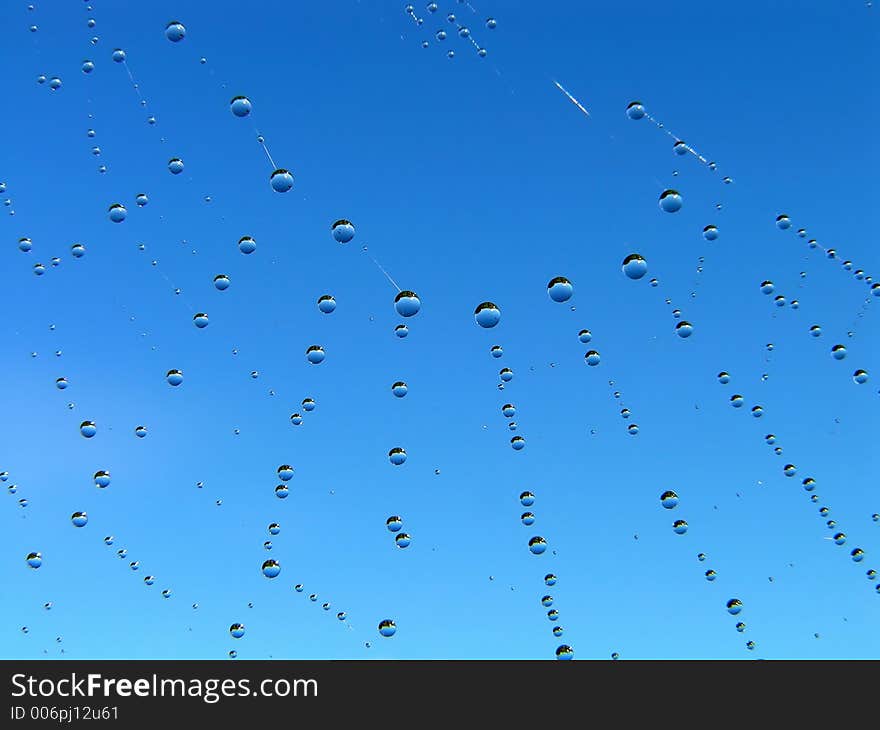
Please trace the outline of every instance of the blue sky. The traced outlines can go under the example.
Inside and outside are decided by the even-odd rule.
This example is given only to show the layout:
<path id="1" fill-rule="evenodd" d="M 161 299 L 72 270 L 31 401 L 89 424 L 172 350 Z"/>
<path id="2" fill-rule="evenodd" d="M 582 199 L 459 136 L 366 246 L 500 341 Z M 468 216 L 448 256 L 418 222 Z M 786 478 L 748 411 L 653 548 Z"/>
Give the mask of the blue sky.
<path id="1" fill-rule="evenodd" d="M 877 63 L 876 9 L 859 2 L 771 2 L 725 7 L 704 3 L 444 2 L 417 27 L 399 2 L 265 3 L 95 3 L 7 2 L 0 12 L 8 110 L 4 118 L 2 260 L 6 286 L 4 419 L 0 423 L 0 471 L 8 471 L 0 545 L 2 656 L 96 658 L 286 658 L 548 658 L 567 643 L 579 658 L 877 658 L 877 594 L 865 570 L 880 569 L 876 489 L 878 301 L 841 261 L 877 275 L 875 97 L 868 93 Z M 363 251 L 364 245 L 397 283 L 422 299 L 406 340 L 395 337 L 394 288 Z M 673 139 L 646 119 L 631 121 L 623 111 L 634 100 L 718 168 L 672 153 Z M 277 164 L 294 173 L 294 189 L 276 194 L 257 131 Z M 501 307 L 501 324 L 485 331 L 474 324 L 473 309 L 487 299 Z M 572 280 L 575 295 L 562 305 L 549 300 L 546 283 L 558 275 Z M 399 550 L 384 524 L 389 515 L 401 515 L 413 545 Z M 630 252 L 646 257 L 649 274 L 633 282 L 619 268 Z M 334 242 L 329 226 L 340 217 L 353 221 L 357 236 L 346 246 Z M 667 187 L 683 193 L 683 210 L 664 214 L 656 201 Z M 273 495 L 281 463 L 296 467 L 286 501 Z M 488 53 L 482 60 L 445 18 L 450 11 Z M 550 593 L 565 633 L 555 638 L 540 599 Z M 228 102 L 241 93 L 254 103 L 250 119 L 233 117 Z M 765 279 L 799 308 L 778 307 L 758 289 Z M 534 526 L 521 525 L 523 490 L 536 494 Z M 306 396 L 318 404 L 297 428 L 288 421 Z M 185 40 L 171 44 L 163 31 L 171 19 L 185 23 Z M 675 336 L 674 307 L 695 327 L 688 340 Z M 265 579 L 259 567 L 269 557 L 282 563 L 279 578 Z M 106 209 L 118 201 L 128 208 L 125 222 L 110 223 Z M 526 547 L 533 534 L 545 537 L 549 550 L 533 557 Z M 110 59 L 122 47 L 145 108 L 123 67 Z M 591 113 L 586 118 L 557 90 L 561 82 Z M 184 371 L 184 384 L 174 389 L 163 378 L 172 367 Z M 323 345 L 327 360 L 310 366 L 304 352 Z M 337 311 L 322 315 L 315 301 L 333 294 Z M 109 469 L 112 485 L 99 491 L 91 475 Z M 399 627 L 389 640 L 375 629 L 387 617 Z M 669 488 L 681 499 L 671 512 L 658 499 Z M 236 246 L 246 234 L 258 243 L 247 257 Z M 402 467 L 387 461 L 393 447 L 407 449 Z M 92 440 L 78 434 L 85 419 L 99 426 Z M 24 564 L 31 550 L 44 556 L 38 571 Z M 745 605 L 736 619 L 724 607 L 733 597 Z M 221 293 L 211 283 L 223 272 L 233 284 Z M 78 509 L 90 516 L 83 529 L 69 523 Z M 503 366 L 515 371 L 502 392 L 497 387 Z M 500 410 L 515 404 L 515 434 Z M 848 347 L 843 362 L 828 354 L 836 342 Z M 597 368 L 583 362 L 589 348 L 602 354 Z M 184 159 L 183 174 L 168 173 L 171 157 Z M 192 325 L 197 311 L 210 314 L 207 329 Z M 390 393 L 398 379 L 409 384 L 404 399 Z M 246 624 L 244 639 L 229 637 L 233 622 Z M 713 243 L 700 234 L 711 223 L 721 232 Z M 851 380 L 857 367 L 871 374 L 864 386 Z M 791 215 L 790 231 L 775 228 L 780 213 Z M 815 504 L 800 485 L 815 477 Z M 687 535 L 671 531 L 675 519 L 688 520 Z M 283 527 L 265 551 L 271 521 Z M 522 452 L 509 447 L 514 434 L 527 439 Z M 88 249 L 80 260 L 69 253 L 76 241 Z M 763 441 L 775 433 L 781 456 Z"/>

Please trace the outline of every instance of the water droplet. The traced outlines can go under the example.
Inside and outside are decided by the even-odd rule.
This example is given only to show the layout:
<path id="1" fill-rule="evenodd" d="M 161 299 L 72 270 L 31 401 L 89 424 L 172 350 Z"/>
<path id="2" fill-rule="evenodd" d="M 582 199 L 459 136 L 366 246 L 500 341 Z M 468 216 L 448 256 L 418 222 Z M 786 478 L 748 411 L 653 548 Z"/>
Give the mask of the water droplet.
<path id="1" fill-rule="evenodd" d="M 80 425 L 80 434 L 86 438 L 91 438 L 95 436 L 97 432 L 97 429 L 95 423 L 91 421 L 83 421 Z"/>
<path id="2" fill-rule="evenodd" d="M 548 283 L 547 287 L 548 295 L 554 302 L 561 303 L 570 299 L 573 293 L 573 286 L 567 278 L 563 277 L 555 277 Z"/>
<path id="3" fill-rule="evenodd" d="M 408 388 L 405 382 L 401 381 L 396 381 L 391 387 L 392 392 L 396 397 L 401 398 L 405 396 L 408 392 Z"/>
<path id="4" fill-rule="evenodd" d="M 547 548 L 546 540 L 540 536 L 536 536 L 529 539 L 528 545 L 530 552 L 535 555 L 539 555 L 545 552 Z"/>
<path id="5" fill-rule="evenodd" d="M 420 310 L 421 304 L 417 295 L 413 291 L 405 290 L 399 292 L 396 296 L 394 302 L 395 309 L 400 316 L 405 317 L 411 317 L 417 314 Z"/>
<path id="6" fill-rule="evenodd" d="M 93 62 L 89 60 L 84 60 L 81 67 L 83 74 L 90 74 L 94 70 L 95 66 Z"/>
<path id="7" fill-rule="evenodd" d="M 232 98 L 230 102 L 230 110 L 234 116 L 242 118 L 247 116 L 251 113 L 252 105 L 247 97 L 239 95 Z"/>
<path id="8" fill-rule="evenodd" d="M 120 48 L 116 48 L 118 49 L 114 49 L 111 55 L 112 60 L 117 63 L 121 63 L 125 61 L 126 57 L 125 51 Z"/>
<path id="9" fill-rule="evenodd" d="M 648 272 L 648 266 L 646 260 L 639 254 L 634 253 L 629 255 L 623 260 L 622 267 L 623 273 L 629 278 L 635 280 L 641 279 Z"/>
<path id="10" fill-rule="evenodd" d="M 844 345 L 840 344 L 835 344 L 831 349 L 831 353 L 832 357 L 836 360 L 841 360 L 845 358 L 847 353 Z"/>
<path id="11" fill-rule="evenodd" d="M 381 636 L 388 638 L 393 636 L 397 632 L 397 627 L 394 621 L 390 619 L 383 619 L 378 625 L 378 630 Z"/>
<path id="12" fill-rule="evenodd" d="M 525 439 L 521 436 L 516 436 L 511 439 L 510 443 L 512 448 L 517 451 L 522 450 L 525 445 Z"/>
<path id="13" fill-rule="evenodd" d="M 673 524 L 673 530 L 676 534 L 681 535 L 685 534 L 688 529 L 688 523 L 684 520 L 676 520 Z"/>
<path id="14" fill-rule="evenodd" d="M 404 324 L 400 324 L 395 327 L 394 333 L 397 337 L 402 339 L 406 337 L 409 332 L 408 327 Z"/>
<path id="15" fill-rule="evenodd" d="M 248 236 L 244 236 L 239 239 L 238 246 L 241 253 L 247 255 L 252 253 L 255 251 L 257 246 L 255 241 L 252 237 Z"/>
<path id="16" fill-rule="evenodd" d="M 281 565 L 275 559 L 268 559 L 262 565 L 261 570 L 264 576 L 268 578 L 275 578 L 281 573 Z"/>
<path id="17" fill-rule="evenodd" d="M 499 375 L 500 379 L 504 382 L 510 382 L 513 378 L 513 371 L 509 368 L 504 368 L 499 371 Z"/>
<path id="18" fill-rule="evenodd" d="M 600 362 L 601 358 L 598 352 L 594 350 L 591 350 L 586 353 L 585 357 L 585 361 L 587 365 L 592 366 L 597 366 Z"/>
<path id="19" fill-rule="evenodd" d="M 629 103 L 626 109 L 626 113 L 629 118 L 633 120 L 640 120 L 646 116 L 646 110 L 640 101 L 634 101 Z"/>
<path id="20" fill-rule="evenodd" d="M 853 374 L 853 381 L 858 384 L 863 384 L 867 382 L 869 378 L 868 372 L 862 369 L 857 369 Z"/>
<path id="21" fill-rule="evenodd" d="M 474 316 L 476 322 L 480 327 L 487 328 L 495 327 L 499 323 L 501 316 L 501 312 L 496 304 L 487 301 L 482 303 L 475 309 Z"/>
<path id="22" fill-rule="evenodd" d="M 679 501 L 678 495 L 673 491 L 670 490 L 666 491 L 660 496 L 661 504 L 664 508 L 669 509 L 673 509 L 678 505 Z"/>
<path id="23" fill-rule="evenodd" d="M 791 228 L 791 222 L 789 216 L 782 214 L 776 218 L 776 224 L 779 229 L 784 230 Z"/>
<path id="24" fill-rule="evenodd" d="M 294 183 L 293 175 L 288 170 L 281 168 L 274 170 L 270 177 L 270 185 L 275 192 L 282 193 L 289 191 L 293 187 Z"/>
<path id="25" fill-rule="evenodd" d="M 395 537 L 395 543 L 398 548 L 404 549 L 410 546 L 411 542 L 411 537 L 408 533 L 400 532 Z"/>
<path id="26" fill-rule="evenodd" d="M 216 289 L 220 291 L 224 291 L 228 289 L 231 283 L 230 279 L 227 275 L 223 274 L 219 274 L 215 276 L 213 282 Z"/>
<path id="27" fill-rule="evenodd" d="M 407 457 L 406 453 L 404 449 L 399 447 L 395 447 L 390 450 L 388 455 L 390 463 L 396 466 L 401 465 L 405 462 Z"/>
<path id="28" fill-rule="evenodd" d="M 691 336 L 693 332 L 693 325 L 687 321 L 682 320 L 675 327 L 676 334 L 681 338 L 687 338 Z"/>
<path id="29" fill-rule="evenodd" d="M 166 374 L 166 381 L 170 385 L 175 387 L 180 385 L 183 381 L 183 374 L 181 370 L 175 369 L 170 369 Z"/>
<path id="30" fill-rule="evenodd" d="M 49 80 L 49 88 L 53 91 L 57 91 L 62 85 L 62 80 L 58 77 L 54 77 Z"/>
<path id="31" fill-rule="evenodd" d="M 202 329 L 208 326 L 209 320 L 207 313 L 201 313 L 194 314 L 193 321 L 197 328 Z"/>
<path id="32" fill-rule="evenodd" d="M 26 557 L 26 562 L 29 567 L 33 569 L 38 569 L 42 564 L 42 557 L 40 552 L 30 552 Z"/>
<path id="33" fill-rule="evenodd" d="M 681 209 L 683 204 L 683 199 L 679 192 L 671 189 L 666 189 L 661 195 L 659 199 L 659 206 L 664 212 L 673 213 Z"/>
<path id="34" fill-rule="evenodd" d="M 574 656 L 574 650 L 568 645 L 563 644 L 559 646 L 556 650 L 556 656 L 558 660 L 573 660 Z"/>
<path id="35" fill-rule="evenodd" d="M 311 345 L 306 352 L 306 357 L 309 363 L 316 365 L 322 363 L 326 356 L 323 347 L 316 345 Z"/>
<path id="36" fill-rule="evenodd" d="M 320 311 L 325 314 L 329 314 L 335 311 L 337 305 L 335 298 L 331 295 L 322 295 L 317 302 L 317 306 Z"/>
<path id="37" fill-rule="evenodd" d="M 355 227 L 351 222 L 345 219 L 340 219 L 332 224 L 331 229 L 333 237 L 336 241 L 342 244 L 347 244 L 355 237 Z"/>
<path id="38" fill-rule="evenodd" d="M 167 24 L 165 30 L 165 37 L 170 41 L 176 43 L 181 41 L 184 39 L 186 32 L 184 25 L 178 21 L 174 20 Z"/>

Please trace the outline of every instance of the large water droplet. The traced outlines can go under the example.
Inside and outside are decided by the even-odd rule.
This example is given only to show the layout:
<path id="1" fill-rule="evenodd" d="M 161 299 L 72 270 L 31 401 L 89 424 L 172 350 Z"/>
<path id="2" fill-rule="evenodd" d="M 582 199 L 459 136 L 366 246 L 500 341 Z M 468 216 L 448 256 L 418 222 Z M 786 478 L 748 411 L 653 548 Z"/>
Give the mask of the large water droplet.
<path id="1" fill-rule="evenodd" d="M 480 304 L 475 310 L 474 315 L 476 323 L 481 327 L 486 328 L 490 328 L 494 327 L 499 323 L 501 316 L 501 312 L 496 304 L 487 301 Z"/>
<path id="2" fill-rule="evenodd" d="M 405 317 L 411 317 L 417 314 L 420 310 L 421 304 L 417 295 L 413 291 L 405 290 L 399 292 L 396 296 L 394 302 L 395 309 L 400 316 Z"/>
<path id="3" fill-rule="evenodd" d="M 561 303 L 570 299 L 573 293 L 573 287 L 570 281 L 566 278 L 560 276 L 553 279 L 548 283 L 547 288 L 549 297 L 555 302 Z"/>
<path id="4" fill-rule="evenodd" d="M 682 208 L 683 200 L 679 192 L 671 189 L 666 189 L 661 195 L 658 202 L 660 207 L 664 212 L 671 213 L 677 212 Z"/>

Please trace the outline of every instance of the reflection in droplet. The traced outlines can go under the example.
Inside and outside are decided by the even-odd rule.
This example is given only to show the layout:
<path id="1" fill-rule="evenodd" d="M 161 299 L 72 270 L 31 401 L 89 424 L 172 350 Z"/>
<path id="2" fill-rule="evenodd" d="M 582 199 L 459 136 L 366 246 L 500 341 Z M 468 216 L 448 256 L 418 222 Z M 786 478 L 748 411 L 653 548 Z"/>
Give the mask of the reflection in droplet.
<path id="1" fill-rule="evenodd" d="M 198 313 L 193 316 L 193 321 L 196 327 L 200 329 L 203 329 L 208 326 L 209 322 L 208 314 L 204 313 Z"/>
<path id="2" fill-rule="evenodd" d="M 399 447 L 395 447 L 390 450 L 388 455 L 390 463 L 396 466 L 401 465 L 406 461 L 407 456 L 406 452 L 403 448 Z"/>
<path id="3" fill-rule="evenodd" d="M 230 109 L 233 115 L 240 118 L 248 116 L 250 114 L 252 107 L 250 100 L 244 96 L 235 96 L 230 103 Z"/>
<path id="4" fill-rule="evenodd" d="M 182 41 L 186 34 L 186 30 L 183 24 L 176 20 L 168 23 L 165 30 L 165 35 L 168 40 L 176 43 Z"/>
<path id="5" fill-rule="evenodd" d="M 568 645 L 560 645 L 556 650 L 556 656 L 558 660 L 572 660 L 574 657 L 574 650 Z"/>
<path id="6" fill-rule="evenodd" d="M 288 170 L 281 168 L 274 170 L 270 177 L 270 185 L 275 192 L 282 193 L 289 191 L 293 187 L 294 183 L 293 175 Z"/>
<path id="7" fill-rule="evenodd" d="M 570 299 L 573 293 L 573 287 L 570 281 L 566 278 L 560 276 L 553 279 L 548 283 L 547 287 L 548 295 L 554 302 L 561 303 Z"/>
<path id="8" fill-rule="evenodd" d="M 397 627 L 394 621 L 390 619 L 383 619 L 378 625 L 378 630 L 381 636 L 388 638 L 394 635 L 397 631 Z"/>
<path id="9" fill-rule="evenodd" d="M 317 302 L 317 306 L 320 311 L 325 314 L 329 314 L 335 311 L 337 305 L 335 298 L 331 295 L 322 295 Z"/>
<path id="10" fill-rule="evenodd" d="M 345 219 L 340 219 L 332 224 L 331 229 L 333 237 L 337 242 L 344 244 L 348 243 L 355 237 L 355 227 L 351 222 Z"/>
<path id="11" fill-rule="evenodd" d="M 411 317 L 417 314 L 420 310 L 421 304 L 417 295 L 413 291 L 405 290 L 399 292 L 396 296 L 394 302 L 395 309 L 400 316 L 405 317 Z"/>
<path id="12" fill-rule="evenodd" d="M 683 320 L 676 324 L 675 329 L 676 334 L 681 338 L 687 338 L 691 336 L 693 332 L 693 324 Z"/>
<path id="13" fill-rule="evenodd" d="M 640 101 L 634 101 L 629 103 L 626 109 L 626 113 L 629 118 L 633 120 L 640 120 L 646 116 L 646 112 L 644 107 Z"/>
<path id="14" fill-rule="evenodd" d="M 322 346 L 312 345 L 306 350 L 306 357 L 309 363 L 314 365 L 322 363 L 325 358 L 325 352 Z"/>
<path id="15" fill-rule="evenodd" d="M 659 199 L 659 207 L 665 212 L 672 213 L 676 212 L 682 208 L 683 202 L 682 196 L 677 191 L 670 189 L 666 189 L 661 195 Z"/>
<path id="16" fill-rule="evenodd" d="M 530 552 L 535 555 L 539 555 L 545 552 L 547 548 L 546 540 L 540 536 L 536 536 L 529 539 L 528 545 Z"/>
<path id="17" fill-rule="evenodd" d="M 480 327 L 487 328 L 491 328 L 496 326 L 500 320 L 501 316 L 501 311 L 494 303 L 486 301 L 482 303 L 475 309 L 474 316 L 476 322 Z"/>

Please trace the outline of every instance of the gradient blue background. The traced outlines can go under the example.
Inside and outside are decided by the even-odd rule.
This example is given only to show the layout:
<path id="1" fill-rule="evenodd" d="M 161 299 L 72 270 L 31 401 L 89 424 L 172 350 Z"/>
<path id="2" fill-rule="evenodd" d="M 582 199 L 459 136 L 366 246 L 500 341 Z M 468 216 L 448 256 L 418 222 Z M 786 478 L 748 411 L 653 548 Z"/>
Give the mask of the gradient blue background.
<path id="1" fill-rule="evenodd" d="M 576 658 L 878 658 L 880 597 L 865 576 L 880 549 L 877 488 L 878 302 L 862 309 L 869 287 L 841 268 L 840 259 L 880 276 L 876 246 L 877 9 L 860 2 L 661 3 L 525 2 L 446 3 L 418 29 L 399 2 L 92 2 L 14 2 L 0 8 L 5 108 L 0 176 L 13 203 L 2 212 L 4 418 L 0 422 L 0 465 L 19 492 L 2 495 L 0 653 L 3 657 L 142 658 L 315 658 L 552 658 L 559 643 L 573 645 Z M 397 282 L 423 300 L 405 341 L 395 337 L 394 289 L 361 249 L 364 244 Z M 719 168 L 672 154 L 672 140 L 646 120 L 630 121 L 623 110 L 634 98 Z M 254 126 L 297 184 L 284 195 L 273 192 Z M 492 331 L 474 325 L 472 310 L 486 299 L 499 303 L 503 321 Z M 641 282 L 625 278 L 619 264 L 632 251 L 645 255 L 651 271 Z M 572 280 L 576 294 L 566 305 L 550 302 L 545 285 L 559 274 Z M 451 9 L 489 52 L 482 60 L 443 18 Z M 501 404 L 513 402 L 526 449 L 514 453 Z M 412 546 L 400 551 L 383 524 L 390 514 L 402 515 Z M 685 207 L 674 216 L 660 212 L 656 199 L 666 186 L 682 191 Z M 757 288 L 767 278 L 800 309 L 777 309 Z M 329 224 L 344 216 L 358 231 L 347 247 L 332 241 Z M 276 467 L 296 466 L 288 500 L 275 499 Z M 849 542 L 837 548 L 817 509 L 828 505 Z M 539 598 L 552 593 L 565 635 L 556 640 Z M 230 115 L 228 101 L 239 93 L 254 101 L 253 122 Z M 122 46 L 148 107 L 141 108 L 124 68 L 109 59 Z M 518 494 L 535 492 L 536 525 L 520 525 Z M 801 226 L 842 258 L 831 262 L 793 233 Z M 673 305 L 696 327 L 690 340 L 674 336 Z M 171 18 L 185 23 L 187 38 L 174 45 L 162 33 Z M 298 429 L 288 422 L 305 396 L 318 403 Z M 304 359 L 308 345 L 323 344 L 328 358 L 317 368 Z M 270 556 L 282 562 L 281 576 L 267 581 L 258 568 Z M 526 549 L 531 535 L 544 535 L 551 549 L 537 558 Z M 585 118 L 550 81 L 564 84 L 592 113 Z M 129 218 L 117 226 L 105 214 L 114 201 L 126 204 Z M 314 302 L 327 292 L 339 302 L 332 316 L 319 313 Z M 397 636 L 382 639 L 375 628 L 384 617 L 397 621 Z M 98 491 L 91 480 L 98 468 L 112 471 L 111 487 Z M 243 257 L 235 245 L 243 234 L 256 238 L 257 252 Z M 273 520 L 283 525 L 270 554 L 261 547 Z M 168 368 L 183 369 L 185 384 L 171 389 L 163 379 Z M 81 438 L 77 426 L 87 418 L 99 424 L 96 438 Z M 41 550 L 45 564 L 34 572 L 23 561 L 30 550 Z M 658 503 L 667 488 L 682 498 L 671 513 Z M 641 430 L 632 437 L 618 411 L 624 404 Z M 34 82 L 39 73 L 63 78 L 60 91 Z M 165 165 L 175 155 L 185 160 L 185 173 L 172 177 Z M 799 484 L 809 475 L 818 481 L 814 505 Z M 410 455 L 401 468 L 386 459 L 395 445 Z M 499 393 L 497 371 L 506 365 L 516 377 Z M 732 596 L 746 604 L 738 619 L 724 609 Z M 777 457 L 762 438 L 772 431 L 785 451 Z M 89 512 L 85 529 L 70 526 L 75 509 Z M 837 341 L 849 348 L 843 363 L 828 356 Z M 403 400 L 389 393 L 398 378 L 410 384 Z M 232 277 L 228 292 L 213 289 L 218 272 Z M 227 627 L 245 622 L 246 638 L 233 641 Z M 722 233 L 713 244 L 700 235 L 710 222 Z M 872 373 L 868 385 L 852 383 L 857 366 Z M 590 347 L 603 356 L 596 369 L 583 364 Z M 197 310 L 210 313 L 208 329 L 192 326 Z M 773 222 L 784 211 L 794 224 L 784 233 Z M 691 524 L 686 536 L 672 534 L 678 517 Z M 88 248 L 80 261 L 68 253 L 74 241 Z M 584 326 L 594 334 L 588 349 L 576 337 Z M 28 255 L 16 248 L 21 235 L 34 240 Z M 733 392 L 747 399 L 740 411 L 727 404 Z M 859 565 L 848 557 L 857 545 L 867 552 Z M 550 570 L 560 578 L 553 590 L 542 584 Z"/>

